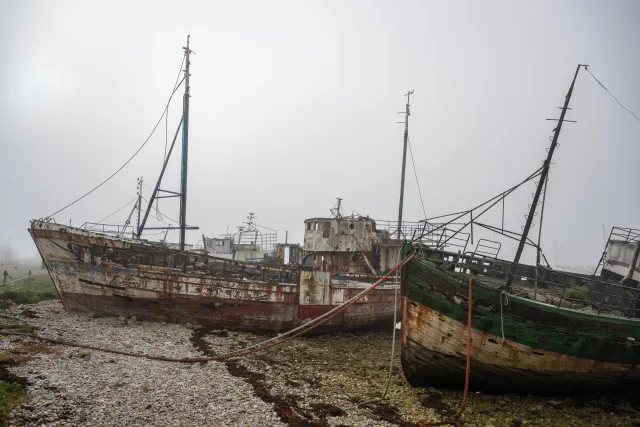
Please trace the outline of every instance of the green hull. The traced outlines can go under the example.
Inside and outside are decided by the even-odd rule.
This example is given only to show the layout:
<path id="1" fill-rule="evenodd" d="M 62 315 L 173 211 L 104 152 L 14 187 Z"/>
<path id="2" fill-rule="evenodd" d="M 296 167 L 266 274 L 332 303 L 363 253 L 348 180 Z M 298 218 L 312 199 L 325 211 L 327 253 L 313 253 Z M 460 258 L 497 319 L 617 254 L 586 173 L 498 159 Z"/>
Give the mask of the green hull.
<path id="1" fill-rule="evenodd" d="M 501 304 L 501 290 L 485 285 L 480 278 L 473 280 L 473 331 L 471 388 L 477 390 L 553 394 L 567 394 L 640 385 L 640 320 L 585 313 L 510 295 L 507 304 Z M 460 388 L 464 383 L 464 368 L 466 349 L 467 287 L 466 278 L 459 284 L 457 276 L 446 273 L 430 262 L 414 258 L 404 268 L 402 286 L 403 305 L 402 340 L 402 361 L 406 377 L 414 385 Z"/>

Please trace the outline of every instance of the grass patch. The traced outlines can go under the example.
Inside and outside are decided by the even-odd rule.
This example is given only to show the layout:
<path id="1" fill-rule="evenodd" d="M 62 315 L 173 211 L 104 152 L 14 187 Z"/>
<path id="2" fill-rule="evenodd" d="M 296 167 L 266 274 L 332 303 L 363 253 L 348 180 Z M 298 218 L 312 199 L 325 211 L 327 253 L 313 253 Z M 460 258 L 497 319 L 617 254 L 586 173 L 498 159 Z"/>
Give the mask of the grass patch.
<path id="1" fill-rule="evenodd" d="M 40 301 L 57 299 L 58 295 L 52 280 L 47 273 L 33 278 L 29 284 L 26 280 L 8 285 L 0 285 L 0 308 L 6 308 L 13 303 L 18 304 L 32 304 Z"/>
<path id="2" fill-rule="evenodd" d="M 38 329 L 37 328 L 26 323 L 25 323 L 19 319 L 10 316 L 0 315 L 0 329 L 9 330 L 13 330 L 18 332 L 31 333 Z"/>
<path id="3" fill-rule="evenodd" d="M 565 298 L 570 299 L 585 301 L 589 301 L 588 294 L 588 290 L 587 286 L 575 286 L 566 288 L 565 294 Z"/>
<path id="4" fill-rule="evenodd" d="M 25 385 L 7 382 L 0 382 L 0 427 L 5 427 L 9 413 L 27 398 L 27 389 Z"/>

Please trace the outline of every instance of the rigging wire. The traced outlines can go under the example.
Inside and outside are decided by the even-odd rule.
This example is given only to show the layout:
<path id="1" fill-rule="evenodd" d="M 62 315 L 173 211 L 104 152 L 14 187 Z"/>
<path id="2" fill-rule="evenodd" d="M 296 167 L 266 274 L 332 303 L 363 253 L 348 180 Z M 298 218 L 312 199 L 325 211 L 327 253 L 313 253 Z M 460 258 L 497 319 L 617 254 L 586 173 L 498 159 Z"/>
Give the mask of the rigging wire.
<path id="1" fill-rule="evenodd" d="M 165 139 L 164 156 L 163 161 L 166 160 L 166 156 L 168 141 L 168 131 L 169 109 L 169 104 L 167 104 L 165 111 Z M 178 86 L 178 82 L 181 75 L 183 71 L 182 69 L 186 57 L 186 53 L 183 57 L 182 61 L 176 80 L 174 84 L 173 93 L 177 90 Z"/>
<path id="2" fill-rule="evenodd" d="M 640 118 L 632 111 L 626 107 L 619 101 L 617 97 L 612 94 L 591 72 L 588 68 L 589 67 L 585 67 L 586 70 L 595 80 L 610 96 L 614 98 L 619 105 L 625 110 L 634 116 L 636 120 L 640 122 Z"/>
<path id="3" fill-rule="evenodd" d="M 159 218 L 156 214 L 156 219 L 161 222 L 167 225 L 173 225 L 171 224 L 166 222 L 162 219 L 160 218 L 166 218 L 172 221 L 177 224 L 179 224 L 179 221 L 177 221 L 174 219 L 159 211 L 157 206 L 156 205 L 156 210 L 159 215 L 160 213 L 160 217 Z M 144 201 L 148 203 L 150 202 L 143 196 L 141 196 Z"/>
<path id="4" fill-rule="evenodd" d="M 48 220 L 52 217 L 68 208 L 86 197 L 92 193 L 110 180 L 130 163 L 148 142 L 151 138 L 160 124 L 167 110 L 166 106 L 164 111 L 151 132 L 144 142 L 128 160 L 118 169 L 111 175 L 95 187 L 83 195 L 67 205 L 50 215 L 45 218 L 45 220 Z M 184 80 L 184 77 L 178 85 L 174 87 L 174 89 L 171 94 L 167 103 L 167 107 L 171 102 L 173 96 Z M 180 68 L 182 69 L 182 64 Z"/>
<path id="5" fill-rule="evenodd" d="M 129 205 L 136 200 L 137 200 L 138 196 L 135 197 L 130 201 L 126 204 L 121 207 L 117 210 L 95 224 L 90 228 L 88 229 L 90 230 L 97 226 L 98 224 L 102 224 L 103 223 L 111 217 L 116 214 Z"/>
<path id="6" fill-rule="evenodd" d="M 164 148 L 163 165 L 166 160 L 167 156 L 168 136 L 169 136 L 168 132 L 169 114 L 169 104 L 167 104 L 165 112 L 165 144 Z M 184 64 L 186 57 L 186 51 L 183 57 L 182 62 L 175 82 L 173 91 L 175 92 L 178 87 L 178 82 L 181 75 L 184 70 L 182 68 Z M 159 205 L 159 201 L 160 200 L 156 199 L 156 219 L 160 213 L 158 209 Z"/>
<path id="7" fill-rule="evenodd" d="M 411 159 L 414 173 L 418 190 L 421 203 L 423 212 L 425 218 L 427 217 L 422 195 L 417 175 L 417 171 L 415 166 L 414 159 L 412 152 L 411 143 L 411 139 L 412 138 L 408 137 L 408 142 L 410 154 Z"/>

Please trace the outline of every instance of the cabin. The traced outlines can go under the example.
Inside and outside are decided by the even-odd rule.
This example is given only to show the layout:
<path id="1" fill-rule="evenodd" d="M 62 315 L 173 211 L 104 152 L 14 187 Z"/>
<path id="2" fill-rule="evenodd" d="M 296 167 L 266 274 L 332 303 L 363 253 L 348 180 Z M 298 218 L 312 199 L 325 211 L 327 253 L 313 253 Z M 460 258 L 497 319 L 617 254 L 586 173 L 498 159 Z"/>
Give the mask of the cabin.
<path id="1" fill-rule="evenodd" d="M 624 280 L 636 284 L 640 283 L 640 230 L 629 228 L 613 227 L 603 255 L 601 277 L 614 280 Z"/>
<path id="2" fill-rule="evenodd" d="M 402 249 L 403 240 L 391 239 L 389 230 L 378 229 L 376 221 L 366 216 L 352 217 L 312 218 L 305 220 L 305 228 L 303 248 L 306 255 L 303 259 L 303 265 L 311 266 L 315 270 L 327 271 L 333 274 L 340 272 L 353 273 L 378 274 L 388 270 L 396 264 L 398 254 Z"/>

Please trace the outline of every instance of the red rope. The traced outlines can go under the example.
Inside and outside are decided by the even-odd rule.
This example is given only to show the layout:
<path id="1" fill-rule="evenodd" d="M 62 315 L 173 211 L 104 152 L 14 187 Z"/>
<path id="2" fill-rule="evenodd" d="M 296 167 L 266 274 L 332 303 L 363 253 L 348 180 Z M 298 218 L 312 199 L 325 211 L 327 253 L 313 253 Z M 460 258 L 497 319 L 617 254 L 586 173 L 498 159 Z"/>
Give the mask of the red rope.
<path id="1" fill-rule="evenodd" d="M 471 335 L 472 329 L 471 325 L 472 317 L 472 278 L 469 278 L 468 285 L 468 307 L 467 330 L 467 352 L 466 365 L 465 382 L 463 398 L 459 411 L 453 416 L 449 418 L 446 418 L 440 421 L 418 421 L 418 427 L 424 427 L 446 425 L 453 425 L 457 427 L 461 427 L 462 425 L 459 418 L 461 417 L 466 407 L 468 399 L 468 394 L 470 374 L 471 352 L 471 344 L 472 340 Z"/>
<path id="2" fill-rule="evenodd" d="M 365 296 L 376 288 L 397 270 L 413 257 L 416 254 L 412 252 L 376 282 L 364 291 L 344 304 L 332 314 L 312 325 L 294 334 L 272 342 L 263 346 L 241 350 L 218 356 L 199 358 L 173 358 L 121 351 L 117 350 L 74 343 L 27 333 L 8 331 L 0 331 L 0 335 L 27 337 L 45 342 L 74 347 L 133 357 L 143 358 L 154 360 L 181 363 L 203 363 L 213 361 L 220 361 L 247 355 L 261 351 L 283 343 L 300 336 L 309 331 L 323 324 L 344 311 L 351 305 Z M 308 322 L 310 323 L 315 322 L 315 319 Z"/>

